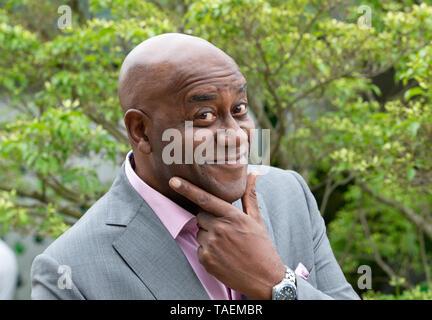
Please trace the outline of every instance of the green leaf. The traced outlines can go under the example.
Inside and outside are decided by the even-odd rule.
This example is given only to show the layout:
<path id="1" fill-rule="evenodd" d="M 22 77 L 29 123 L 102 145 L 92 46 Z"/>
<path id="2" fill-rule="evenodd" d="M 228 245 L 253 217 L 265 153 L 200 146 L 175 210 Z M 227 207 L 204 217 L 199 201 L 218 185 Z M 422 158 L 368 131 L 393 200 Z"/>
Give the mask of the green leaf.
<path id="1" fill-rule="evenodd" d="M 409 124 L 408 129 L 410 133 L 412 138 L 416 137 L 418 130 L 420 127 L 420 123 L 418 122 L 413 122 Z"/>
<path id="2" fill-rule="evenodd" d="M 416 170 L 414 168 L 410 167 L 408 168 L 407 169 L 407 177 L 408 181 L 412 181 L 414 178 L 416 174 Z"/>
<path id="3" fill-rule="evenodd" d="M 404 95 L 404 99 L 407 100 L 408 100 L 414 96 L 419 95 L 423 95 L 424 93 L 423 89 L 419 87 L 415 87 L 415 88 L 410 89 L 405 92 Z"/>

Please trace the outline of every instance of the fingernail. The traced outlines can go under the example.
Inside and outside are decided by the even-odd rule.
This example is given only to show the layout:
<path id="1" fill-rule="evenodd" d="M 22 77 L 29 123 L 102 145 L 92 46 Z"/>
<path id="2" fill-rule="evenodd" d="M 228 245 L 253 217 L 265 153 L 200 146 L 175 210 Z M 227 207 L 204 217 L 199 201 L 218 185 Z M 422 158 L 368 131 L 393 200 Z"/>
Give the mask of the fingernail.
<path id="1" fill-rule="evenodd" d="M 259 172 L 257 171 L 252 171 L 251 174 L 255 176 L 259 176 Z"/>
<path id="2" fill-rule="evenodd" d="M 179 188 L 181 184 L 181 181 L 179 179 L 175 178 L 171 178 L 170 181 L 170 185 L 175 188 Z"/>

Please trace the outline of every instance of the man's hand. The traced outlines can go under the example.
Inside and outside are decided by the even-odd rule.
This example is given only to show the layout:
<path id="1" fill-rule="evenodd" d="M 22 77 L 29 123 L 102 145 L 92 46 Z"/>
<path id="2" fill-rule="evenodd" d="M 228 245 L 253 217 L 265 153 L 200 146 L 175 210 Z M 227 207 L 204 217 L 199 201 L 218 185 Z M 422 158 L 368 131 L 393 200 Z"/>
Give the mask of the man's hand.
<path id="1" fill-rule="evenodd" d="M 268 234 L 259 210 L 255 190 L 255 183 L 258 177 L 258 173 L 252 173 L 248 175 L 245 194 L 242 198 L 243 212 L 229 203 L 205 191 L 185 180 L 178 177 L 171 178 L 169 184 L 177 192 L 190 200 L 203 209 L 197 215 L 197 219 L 200 229 L 197 235 L 197 240 L 200 245 L 198 252 L 199 261 L 209 273 L 213 275 L 230 288 L 241 292 L 252 299 L 271 299 L 271 291 L 273 286 L 283 279 L 285 272 L 285 268 Z"/>

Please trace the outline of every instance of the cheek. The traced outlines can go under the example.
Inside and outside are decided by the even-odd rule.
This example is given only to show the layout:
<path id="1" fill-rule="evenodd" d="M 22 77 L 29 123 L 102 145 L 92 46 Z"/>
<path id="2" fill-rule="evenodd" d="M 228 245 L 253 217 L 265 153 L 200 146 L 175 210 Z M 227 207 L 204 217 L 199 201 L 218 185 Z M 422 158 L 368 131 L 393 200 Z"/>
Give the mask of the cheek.
<path id="1" fill-rule="evenodd" d="M 253 138 L 255 134 L 255 126 L 253 121 L 249 116 L 249 119 L 243 123 L 241 124 L 240 128 L 244 131 L 247 136 L 247 140 L 249 145 L 249 149 L 251 147 L 251 143 Z"/>
<path id="2" fill-rule="evenodd" d="M 248 136 L 250 131 L 254 131 L 252 130 L 255 129 L 255 125 L 253 119 L 248 115 L 246 119 L 240 122 L 239 123 L 240 129 L 241 127 L 244 131 L 248 132 Z"/>
<path id="3" fill-rule="evenodd" d="M 172 157 L 176 159 L 181 156 L 185 154 L 184 150 L 185 146 L 185 140 L 184 123 L 182 126 L 177 123 L 173 124 L 167 123 L 163 123 L 163 121 L 159 119 L 154 121 L 160 121 L 159 125 L 160 124 L 164 125 L 154 126 L 151 139 L 152 145 L 153 157 L 161 161 L 162 161 L 164 156 L 168 155 L 164 151 L 170 150 L 170 158 Z M 181 159 L 182 163 L 184 163 L 184 159 Z M 164 161 L 161 165 L 166 164 Z"/>

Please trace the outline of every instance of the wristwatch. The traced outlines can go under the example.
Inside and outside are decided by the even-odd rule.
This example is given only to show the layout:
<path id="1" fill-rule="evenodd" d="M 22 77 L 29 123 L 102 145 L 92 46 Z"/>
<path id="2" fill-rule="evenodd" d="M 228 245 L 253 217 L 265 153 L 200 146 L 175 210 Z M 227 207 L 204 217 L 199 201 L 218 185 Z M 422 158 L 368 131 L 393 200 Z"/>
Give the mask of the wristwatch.
<path id="1" fill-rule="evenodd" d="M 296 281 L 295 274 L 289 267 L 285 266 L 286 270 L 285 275 L 281 282 L 275 285 L 272 289 L 272 300 L 295 300 L 297 295 L 296 288 Z"/>

